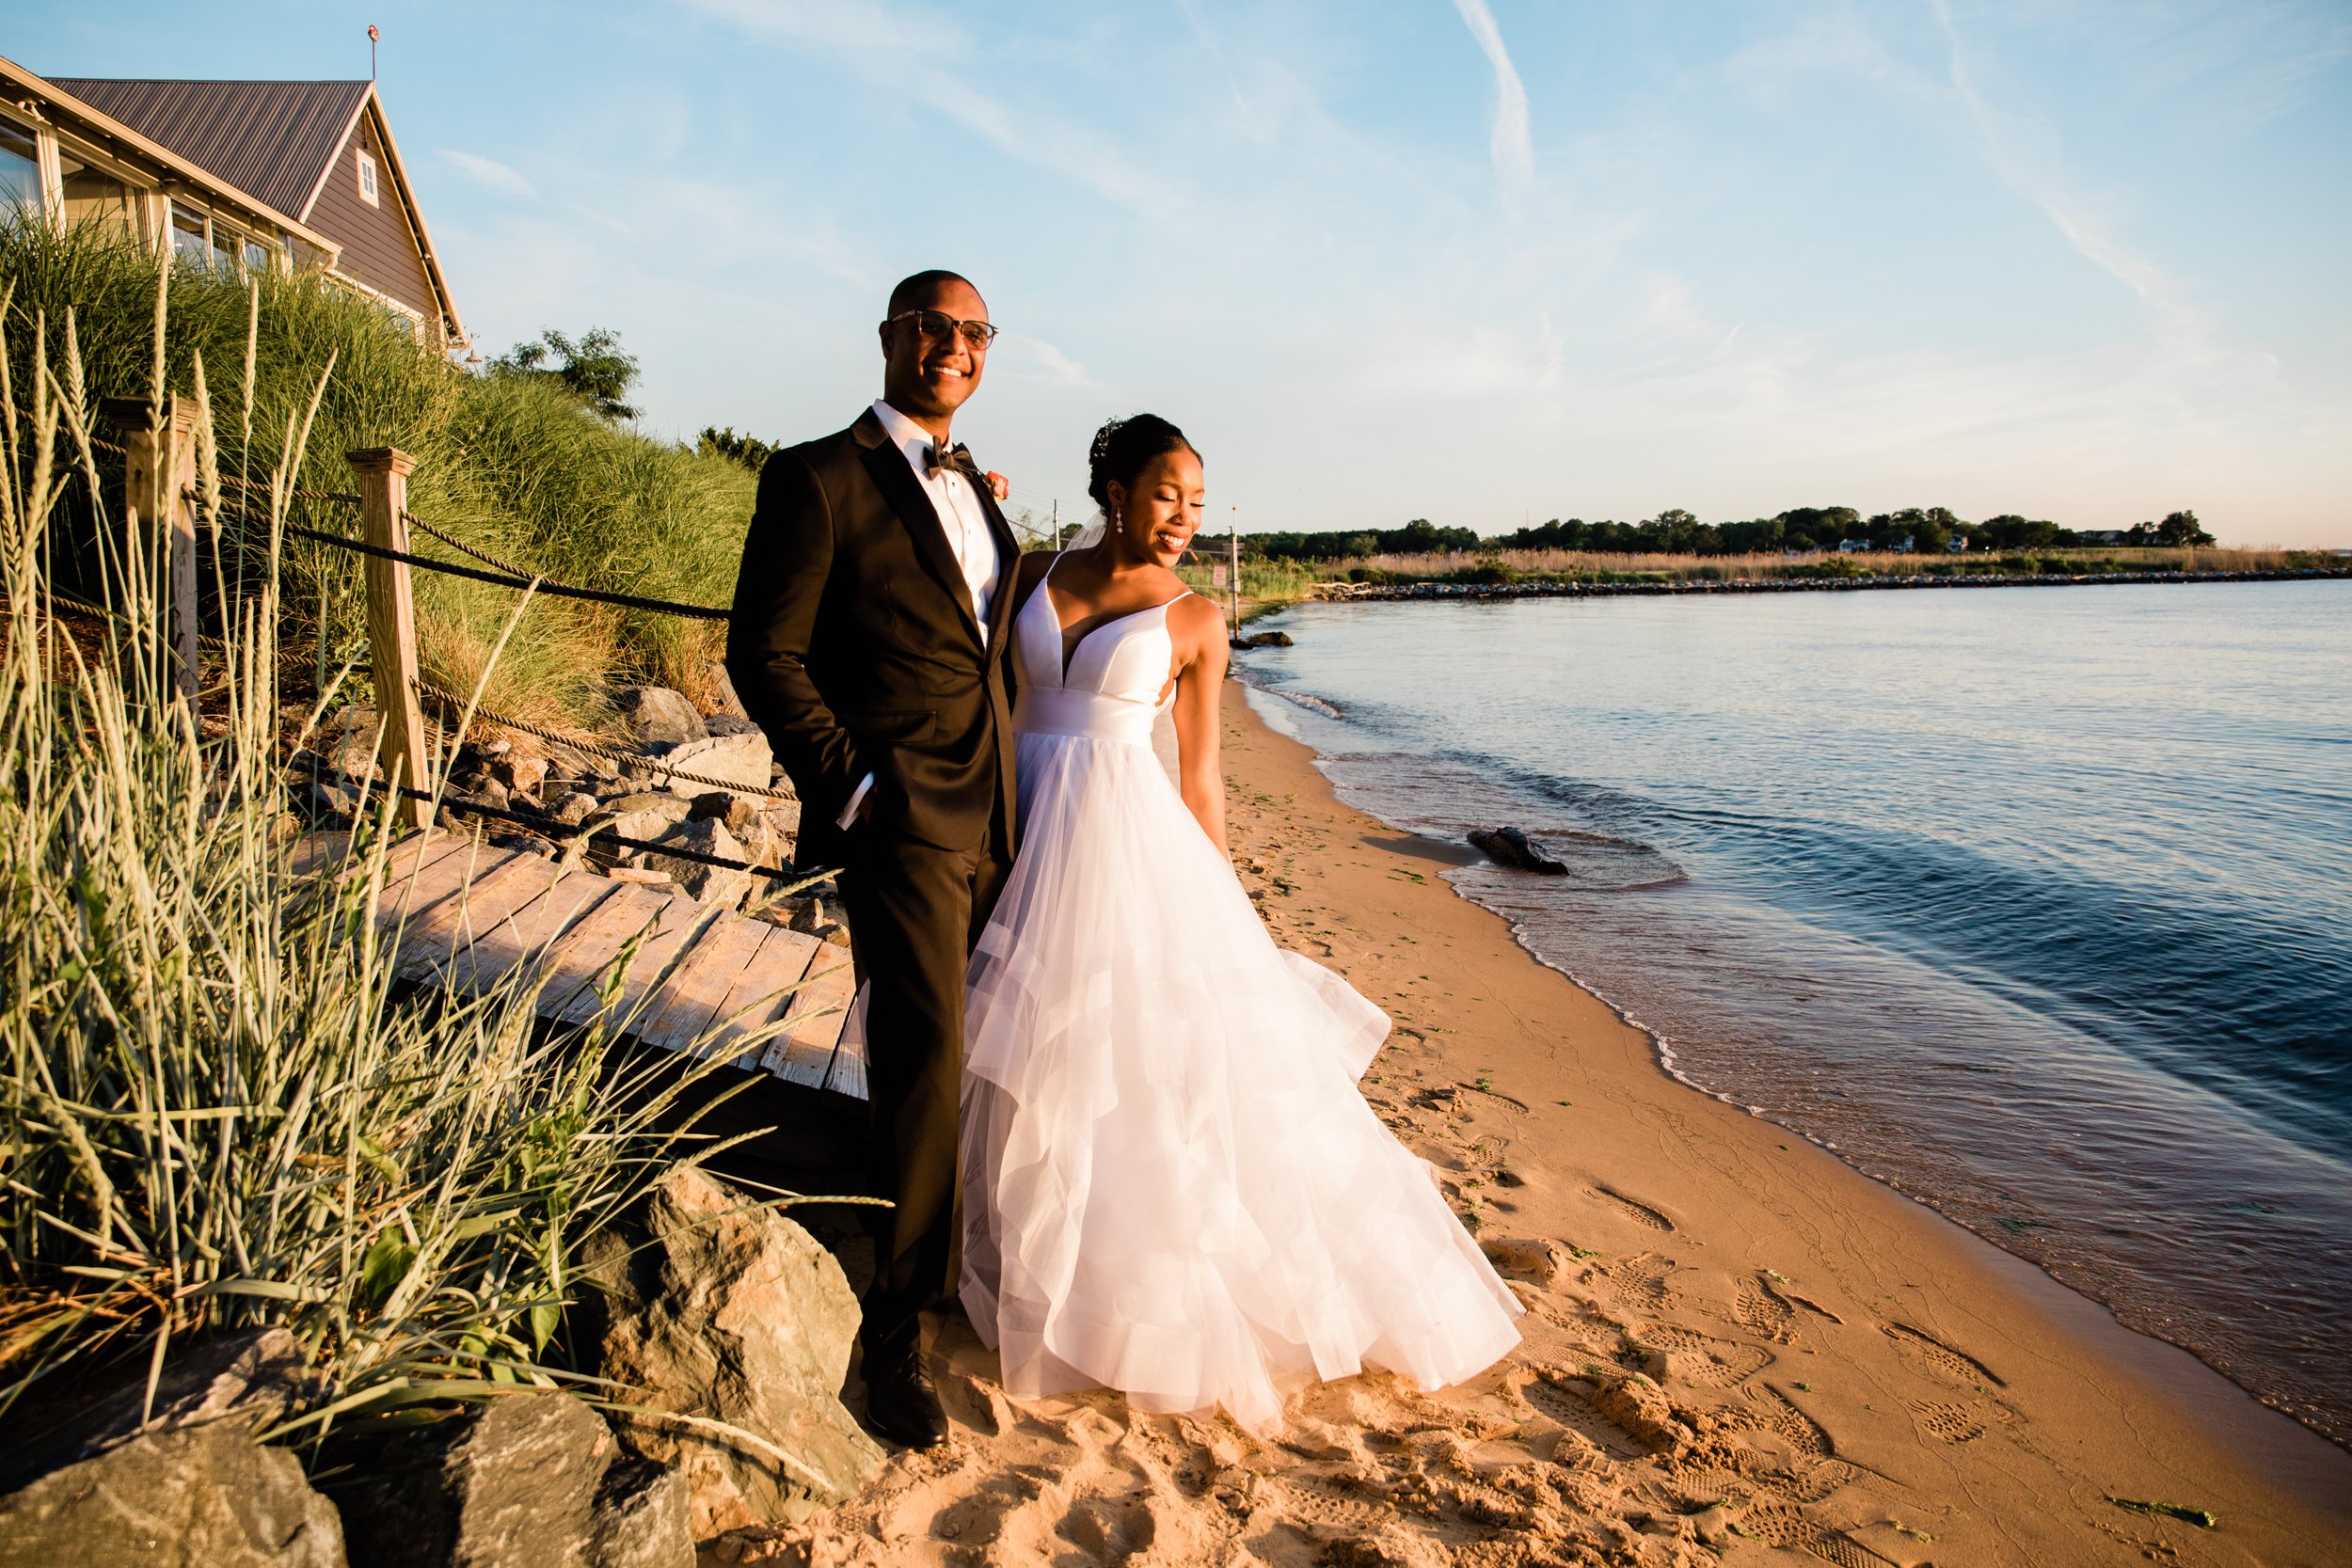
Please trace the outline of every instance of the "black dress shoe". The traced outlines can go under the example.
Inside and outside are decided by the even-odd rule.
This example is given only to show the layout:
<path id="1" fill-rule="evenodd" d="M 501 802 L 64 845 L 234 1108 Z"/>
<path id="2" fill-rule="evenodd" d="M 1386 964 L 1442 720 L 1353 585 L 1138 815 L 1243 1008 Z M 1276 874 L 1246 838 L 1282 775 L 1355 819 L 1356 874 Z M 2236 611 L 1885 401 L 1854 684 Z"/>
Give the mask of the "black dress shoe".
<path id="1" fill-rule="evenodd" d="M 927 1449 L 946 1441 L 947 1427 L 937 1391 L 915 1344 L 908 1342 L 869 1354 L 863 1369 L 867 1400 L 866 1425 L 878 1435 L 907 1448 Z"/>

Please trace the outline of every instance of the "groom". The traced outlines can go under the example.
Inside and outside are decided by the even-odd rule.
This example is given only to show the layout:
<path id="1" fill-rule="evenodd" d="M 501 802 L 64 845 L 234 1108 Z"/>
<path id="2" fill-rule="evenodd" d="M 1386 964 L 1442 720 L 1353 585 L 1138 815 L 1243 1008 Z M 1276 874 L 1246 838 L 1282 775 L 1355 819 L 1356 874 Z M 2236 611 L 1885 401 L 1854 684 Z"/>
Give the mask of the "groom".
<path id="1" fill-rule="evenodd" d="M 876 1275 L 865 1299 L 862 1337 L 869 1426 L 898 1443 L 924 1448 L 945 1439 L 945 1419 L 920 1354 L 918 1314 L 953 1293 L 957 1251 L 957 1137 L 965 960 L 1008 871 L 1012 850 L 1013 777 L 1005 650 L 1016 544 L 968 453 L 949 441 L 951 419 L 978 388 L 994 331 L 977 291 L 958 274 L 927 270 L 897 285 L 880 328 L 884 394 L 846 431 L 776 452 L 763 467 L 732 608 L 725 666 L 747 711 L 767 734 L 803 801 L 802 865 L 836 867 L 859 978 L 870 984 L 866 1015 L 873 1192 L 896 1204 L 878 1212 Z"/>

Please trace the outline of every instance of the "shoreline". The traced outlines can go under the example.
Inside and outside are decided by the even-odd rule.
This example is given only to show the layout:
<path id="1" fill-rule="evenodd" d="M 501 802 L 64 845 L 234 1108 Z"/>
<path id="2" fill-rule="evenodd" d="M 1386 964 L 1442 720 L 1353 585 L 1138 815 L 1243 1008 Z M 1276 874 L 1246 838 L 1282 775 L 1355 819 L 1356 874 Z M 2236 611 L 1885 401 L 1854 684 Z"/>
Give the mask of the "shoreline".
<path id="1" fill-rule="evenodd" d="M 2088 1357 L 2072 1374 L 2091 1383 L 2112 1380 L 2111 1397 L 2131 1429 L 2217 1479 L 2230 1473 L 2250 1507 L 2266 1492 L 2291 1514 L 2306 1508 L 2323 1533 L 2307 1544 L 2319 1554 L 2297 1560 L 2352 1560 L 2352 1453 L 2266 1404 L 2180 1346 L 2127 1328 L 2108 1308 L 1915 1198 L 1850 1165 L 1834 1152 L 1686 1080 L 1661 1059 L 1658 1038 L 1530 949 L 1509 921 L 1458 892 L 1439 875 L 1427 891 L 1459 905 L 1472 929 L 1486 924 L 1518 960 L 1565 991 L 1559 1032 L 1563 1041 L 1617 1034 L 1619 1050 L 1632 1043 L 1649 1082 L 1615 1085 L 1670 1125 L 1694 1116 L 1725 1122 L 1781 1153 L 1804 1152 L 1829 1168 L 1820 1175 L 1819 1199 L 1848 1205 L 1871 1226 L 1905 1233 L 1897 1243 L 1934 1258 L 1947 1270 L 1944 1294 L 1982 1296 L 1964 1310 L 2043 1331 Z M 1248 705 L 1246 688 L 1233 693 L 1228 742 L 1250 760 L 1253 774 L 1311 784 L 1333 816 L 1353 816 L 1392 836 L 1387 852 L 1446 865 L 1477 861 L 1475 849 L 1403 832 L 1340 803 L 1308 747 L 1277 734 Z M 2197 1531 L 2171 1545 L 2217 1544 L 2220 1532 Z M 2004 1394 L 2021 1404 L 2029 1395 L 2023 1380 L 2011 1377 Z M 2076 1432 L 2076 1444 L 2089 1447 L 2113 1433 Z M 1261 902 L 1280 938 L 1287 936 L 1269 898 Z M 2080 1410 L 2078 1390 L 2050 1412 Z M 1399 891 L 1406 901 L 1425 894 L 1419 885 Z M 1472 1066 L 1441 1044 L 1457 1068 Z M 2028 1423 L 2043 1412 L 2019 1409 Z"/>
<path id="2" fill-rule="evenodd" d="M 1456 598 L 1502 598 L 1798 593 L 2122 585 L 2140 583 L 2182 584 L 2352 579 L 2352 567 L 2343 568 L 2290 568 L 2202 572 L 2124 572 L 2084 574 L 1920 574 L 1892 577 L 1743 578 L 1720 580 L 1688 579 L 1643 582 L 1529 581 L 1489 583 L 1432 581 L 1384 584 L 1334 581 L 1319 583 L 1303 602 L 1346 603 Z"/>
<path id="3" fill-rule="evenodd" d="M 865 1494 L 826 1515 L 735 1543 L 736 1560 L 837 1566 L 1042 1561 L 1511 1568 L 1604 1561 L 1685 1568 L 1729 1563 L 2352 1563 L 2352 1455 L 2254 1400 L 2181 1350 L 2130 1333 L 2095 1304 L 1804 1139 L 1668 1076 L 1648 1036 L 1520 945 L 1503 920 L 1454 891 L 1442 873 L 1474 851 L 1402 832 L 1341 802 L 1308 751 L 1252 714 L 1237 681 L 1224 699 L 1225 759 L 1235 868 L 1280 943 L 1340 972 L 1396 1022 L 1360 1087 L 1374 1111 L 1425 1161 L 1527 1308 L 1518 1348 L 1465 1386 L 1422 1392 L 1378 1370 L 1307 1388 L 1291 1399 L 1279 1438 L 1262 1442 L 1220 1418 L 1147 1416 L 1104 1390 L 1013 1404 L 967 1323 L 949 1317 L 930 1347 L 953 1433 L 942 1449 L 896 1454 Z M 2212 1512 L 2214 1528 L 2114 1499 Z"/>

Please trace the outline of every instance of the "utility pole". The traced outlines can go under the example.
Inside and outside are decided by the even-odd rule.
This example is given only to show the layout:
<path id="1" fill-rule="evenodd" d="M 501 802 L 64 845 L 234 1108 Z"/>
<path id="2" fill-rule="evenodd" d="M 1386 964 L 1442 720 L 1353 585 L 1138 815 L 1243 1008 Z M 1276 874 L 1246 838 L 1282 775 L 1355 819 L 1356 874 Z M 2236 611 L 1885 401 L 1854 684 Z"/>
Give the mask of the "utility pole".
<path id="1" fill-rule="evenodd" d="M 1053 528 L 1056 540 L 1056 548 L 1058 552 L 1063 546 L 1062 534 L 1058 522 L 1058 500 L 1057 498 L 1052 503 L 1052 511 Z"/>

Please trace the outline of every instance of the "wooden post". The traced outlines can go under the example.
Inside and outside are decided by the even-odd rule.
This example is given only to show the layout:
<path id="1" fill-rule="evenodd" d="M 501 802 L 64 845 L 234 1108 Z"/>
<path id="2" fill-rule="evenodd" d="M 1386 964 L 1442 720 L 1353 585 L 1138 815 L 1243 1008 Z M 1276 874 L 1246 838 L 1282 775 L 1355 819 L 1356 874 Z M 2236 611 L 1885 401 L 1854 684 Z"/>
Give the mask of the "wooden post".
<path id="1" fill-rule="evenodd" d="M 431 788 L 420 697 L 411 587 L 407 563 L 369 555 L 363 558 L 367 595 L 367 625 L 381 727 L 379 758 L 389 787 Z M 395 448 L 358 449 L 345 454 L 360 487 L 362 536 L 369 544 L 406 553 L 405 481 L 416 460 Z M 394 818 L 422 830 L 430 826 L 430 809 L 426 801 L 403 798 L 395 800 Z"/>
<path id="2" fill-rule="evenodd" d="M 183 493 L 193 483 L 196 410 L 175 396 L 167 396 L 160 410 L 145 399 L 103 399 L 102 413 L 125 437 L 125 518 L 135 517 L 141 526 L 126 531 L 123 543 L 126 581 L 136 579 L 130 570 L 132 561 L 157 562 L 161 569 L 156 588 L 163 616 L 169 678 L 185 700 L 194 701 L 198 681 L 196 533 L 194 500 Z M 151 555 L 150 544 L 160 537 L 162 551 Z"/>
<path id="3" fill-rule="evenodd" d="M 1238 505 L 1232 509 L 1232 530 L 1230 535 L 1230 557 L 1231 581 L 1229 590 L 1233 640 L 1239 640 L 1241 627 L 1239 589 L 1241 578 L 1238 541 Z"/>

